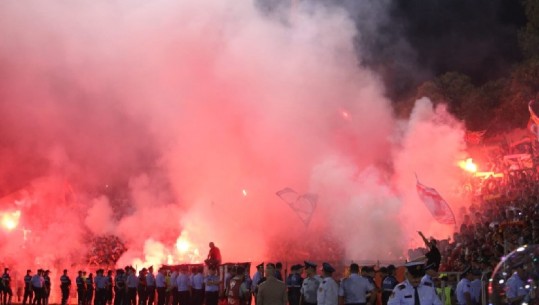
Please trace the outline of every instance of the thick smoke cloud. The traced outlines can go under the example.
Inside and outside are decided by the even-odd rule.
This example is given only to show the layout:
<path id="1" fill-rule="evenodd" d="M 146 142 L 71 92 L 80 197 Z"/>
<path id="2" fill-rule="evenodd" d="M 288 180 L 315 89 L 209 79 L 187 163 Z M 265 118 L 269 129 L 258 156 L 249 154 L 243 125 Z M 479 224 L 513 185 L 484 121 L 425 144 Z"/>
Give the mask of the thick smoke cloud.
<path id="1" fill-rule="evenodd" d="M 222 249 L 224 261 L 261 260 L 276 254 L 276 247 L 293 243 L 286 253 L 303 253 L 279 259 L 324 259 L 333 255 L 324 244 L 312 245 L 300 242 L 333 239 L 344 248 L 342 259 L 395 259 L 404 255 L 406 248 L 417 243 L 416 229 L 427 230 L 440 237 L 453 229 L 434 224 L 415 192 L 414 170 L 429 184 L 448 194 L 459 175 L 454 166 L 463 150 L 461 125 L 425 100 L 419 101 L 409 122 L 396 121 L 379 77 L 368 69 L 359 67 L 355 45 L 356 25 L 342 9 L 316 5 L 281 11 L 278 19 L 247 1 L 159 1 L 151 2 L 114 1 L 101 4 L 91 1 L 22 4 L 18 1 L 2 1 L 0 9 L 0 60 L 2 80 L 0 87 L 1 154 L 9 161 L 0 167 L 4 209 L 21 208 L 22 214 L 18 229 L 4 234 L 3 254 L 21 267 L 81 264 L 93 237 L 108 234 L 118 236 L 128 249 L 117 265 L 138 265 L 198 261 L 205 257 L 208 241 L 213 241 Z M 305 229 L 291 209 L 274 194 L 284 187 L 318 195 L 319 201 L 310 226 Z M 21 228 L 31 230 L 29 241 L 23 241 Z"/>

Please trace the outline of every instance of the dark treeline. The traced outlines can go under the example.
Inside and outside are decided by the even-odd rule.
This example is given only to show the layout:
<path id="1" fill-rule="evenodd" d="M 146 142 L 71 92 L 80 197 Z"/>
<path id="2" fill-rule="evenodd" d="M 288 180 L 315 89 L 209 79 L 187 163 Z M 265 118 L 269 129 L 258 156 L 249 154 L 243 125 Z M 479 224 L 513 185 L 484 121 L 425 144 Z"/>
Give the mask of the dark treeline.
<path id="1" fill-rule="evenodd" d="M 381 74 L 387 89 L 387 95 L 395 102 L 398 115 L 407 116 L 416 99 L 426 95 L 436 103 L 446 103 L 453 114 L 465 121 L 468 129 L 497 131 L 526 126 L 528 118 L 526 104 L 539 92 L 539 2 L 532 0 L 436 0 L 432 1 L 410 0 L 391 0 L 386 3 L 386 15 L 379 14 L 376 21 L 366 28 L 364 19 L 359 13 L 357 24 L 361 34 L 356 40 L 362 64 L 372 68 Z"/>

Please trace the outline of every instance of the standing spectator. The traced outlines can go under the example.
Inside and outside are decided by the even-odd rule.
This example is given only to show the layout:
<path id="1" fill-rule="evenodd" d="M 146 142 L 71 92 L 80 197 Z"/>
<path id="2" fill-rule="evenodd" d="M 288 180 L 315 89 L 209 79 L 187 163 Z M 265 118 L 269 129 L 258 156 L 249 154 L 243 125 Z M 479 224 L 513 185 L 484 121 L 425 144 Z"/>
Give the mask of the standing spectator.
<path id="1" fill-rule="evenodd" d="M 395 277 L 395 271 L 396 269 L 394 265 L 389 265 L 386 270 L 387 270 L 387 276 L 382 279 L 381 289 L 382 289 L 381 297 L 382 305 L 386 305 L 393 290 L 398 283 L 397 279 Z"/>
<path id="2" fill-rule="evenodd" d="M 126 267 L 127 276 L 126 280 L 127 292 L 127 302 L 124 302 L 125 305 L 137 305 L 136 301 L 137 293 L 138 279 L 136 275 L 135 274 L 135 269 L 132 267 Z"/>
<path id="3" fill-rule="evenodd" d="M 148 301 L 148 305 L 154 305 L 155 298 L 156 282 L 155 277 L 153 273 L 153 266 L 148 267 L 148 272 L 146 276 L 147 291 Z"/>
<path id="4" fill-rule="evenodd" d="M 60 278 L 60 280 L 61 286 L 60 284 L 62 298 L 61 301 L 61 305 L 67 305 L 68 298 L 71 285 L 71 280 L 67 274 L 69 270 L 65 269 L 63 270 L 63 274 Z"/>
<path id="5" fill-rule="evenodd" d="M 286 285 L 275 277 L 275 265 L 269 262 L 266 266 L 266 281 L 260 284 L 259 289 L 257 295 L 257 305 L 287 305 L 287 300 Z"/>
<path id="6" fill-rule="evenodd" d="M 78 301 L 78 305 L 82 305 L 86 304 L 86 284 L 85 280 L 83 276 L 83 271 L 79 269 L 78 273 L 78 277 L 76 278 L 77 292 Z"/>
<path id="7" fill-rule="evenodd" d="M 86 299 L 86 305 L 91 305 L 94 297 L 94 282 L 93 273 L 89 273 L 88 277 L 85 279 L 86 287 L 86 296 L 85 301 Z"/>
<path id="8" fill-rule="evenodd" d="M 3 303 L 5 305 L 11 305 L 12 297 L 13 294 L 11 286 L 11 278 L 9 274 L 9 268 L 5 268 L 4 270 L 4 274 L 2 276 L 2 282 L 4 290 Z"/>
<path id="9" fill-rule="evenodd" d="M 113 300 L 114 296 L 114 287 L 113 272 L 112 270 L 108 270 L 106 278 L 106 292 L 105 301 L 107 305 L 112 305 Z"/>
<path id="10" fill-rule="evenodd" d="M 164 269 L 161 267 L 160 269 L 159 267 L 157 274 L 155 278 L 155 282 L 157 291 L 157 305 L 163 305 L 165 304 L 166 294 L 166 278 L 164 273 Z"/>
<path id="11" fill-rule="evenodd" d="M 275 278 L 278 280 L 283 281 L 282 270 L 282 264 L 281 262 L 277 262 L 275 265 Z"/>
<path id="12" fill-rule="evenodd" d="M 44 305 L 48 305 L 49 303 L 49 299 L 51 291 L 51 280 L 49 275 L 51 271 L 47 270 L 44 273 L 43 280 L 44 278 L 43 295 L 43 303 Z"/>
<path id="13" fill-rule="evenodd" d="M 192 305 L 201 305 L 203 304 L 205 291 L 204 290 L 204 277 L 202 274 L 202 267 L 196 266 L 193 269 L 194 274 L 193 274 L 191 282 L 192 284 Z"/>
<path id="14" fill-rule="evenodd" d="M 301 296 L 301 288 L 303 283 L 303 279 L 301 276 L 302 267 L 304 266 L 298 264 L 291 267 L 291 272 L 288 277 L 286 283 L 288 290 L 288 301 L 290 305 L 299 305 Z"/>
<path id="15" fill-rule="evenodd" d="M 190 289 L 192 285 L 189 275 L 187 273 L 187 267 L 181 267 L 180 272 L 177 277 L 176 279 L 177 285 L 177 289 L 178 301 L 179 305 L 189 305 L 190 299 Z"/>
<path id="16" fill-rule="evenodd" d="M 43 295 L 44 283 L 43 274 L 43 270 L 39 269 L 36 274 L 32 277 L 31 281 L 32 287 L 34 294 L 34 303 L 32 304 L 42 305 Z"/>
<path id="17" fill-rule="evenodd" d="M 126 303 L 127 297 L 126 277 L 124 269 L 117 269 L 114 281 L 114 290 L 115 288 L 114 295 L 114 305 L 130 305 Z"/>
<path id="18" fill-rule="evenodd" d="M 31 271 L 32 270 L 28 269 L 24 278 L 24 293 L 22 305 L 26 305 L 27 304 L 26 302 L 28 301 L 28 304 L 33 304 L 33 293 L 31 281 L 32 279 Z M 81 305 L 83 304 L 78 304 Z"/>

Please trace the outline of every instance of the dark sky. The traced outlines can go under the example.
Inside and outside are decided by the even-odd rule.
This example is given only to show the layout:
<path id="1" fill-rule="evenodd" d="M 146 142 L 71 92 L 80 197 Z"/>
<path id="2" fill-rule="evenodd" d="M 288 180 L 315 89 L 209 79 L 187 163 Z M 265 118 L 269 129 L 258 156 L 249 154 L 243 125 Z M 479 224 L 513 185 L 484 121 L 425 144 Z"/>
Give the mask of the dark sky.
<path id="1" fill-rule="evenodd" d="M 363 52 L 363 63 L 379 71 L 384 76 L 390 97 L 397 100 L 411 91 L 420 83 L 447 72 L 454 71 L 469 75 L 477 85 L 500 77 L 507 73 L 513 64 L 521 59 L 518 42 L 518 30 L 527 23 L 521 1 L 515 0 L 428 0 L 388 0 L 387 18 L 379 21 L 377 31 L 369 32 L 367 36 L 359 39 L 359 47 Z M 358 20 L 360 29 L 362 21 Z"/>
<path id="2" fill-rule="evenodd" d="M 520 60 L 520 53 L 518 43 L 518 30 L 527 23 L 521 0 L 302 0 L 298 2 L 309 3 L 317 2 L 328 6 L 337 5 L 345 8 L 357 23 L 360 35 L 356 42 L 362 63 L 374 69 L 384 77 L 390 98 L 397 100 L 415 90 L 418 84 L 447 72 L 454 71 L 469 75 L 477 85 L 504 75 L 512 65 Z M 290 5 L 290 0 L 257 0 L 266 9 L 280 5 Z"/>

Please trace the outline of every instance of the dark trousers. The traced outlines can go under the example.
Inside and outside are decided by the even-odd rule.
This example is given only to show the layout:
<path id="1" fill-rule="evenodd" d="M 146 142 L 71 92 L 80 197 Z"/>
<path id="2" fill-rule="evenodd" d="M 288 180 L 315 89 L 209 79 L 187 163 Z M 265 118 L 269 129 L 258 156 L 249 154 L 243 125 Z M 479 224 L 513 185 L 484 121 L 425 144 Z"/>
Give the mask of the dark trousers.
<path id="1" fill-rule="evenodd" d="M 165 305 L 166 295 L 166 288 L 164 287 L 157 287 L 157 305 Z"/>
<path id="2" fill-rule="evenodd" d="M 139 286 L 137 290 L 138 295 L 139 299 L 139 305 L 146 305 L 148 297 L 147 291 L 145 286 Z"/>
<path id="3" fill-rule="evenodd" d="M 95 298 L 94 305 L 105 305 L 106 299 L 106 292 L 105 288 L 97 288 L 95 292 Z"/>
<path id="4" fill-rule="evenodd" d="M 115 287 L 114 300 L 114 305 L 127 305 L 129 304 L 124 304 L 126 296 L 126 293 L 125 288 L 121 288 Z"/>
<path id="5" fill-rule="evenodd" d="M 155 293 L 156 287 L 154 286 L 147 286 L 146 290 L 147 292 L 148 301 L 148 305 L 154 305 L 155 297 Z"/>
<path id="6" fill-rule="evenodd" d="M 12 290 L 10 286 L 6 286 L 4 287 L 3 304 L 11 304 L 12 294 L 13 296 Z"/>
<path id="7" fill-rule="evenodd" d="M 137 292 L 137 288 L 135 287 L 129 287 L 127 291 L 127 302 L 123 302 L 126 303 L 123 305 L 137 305 L 136 300 Z"/>
<path id="8" fill-rule="evenodd" d="M 113 287 L 109 287 L 106 289 L 105 296 L 105 300 L 106 304 L 111 305 L 112 305 L 113 300 L 114 296 L 113 289 L 114 291 Z"/>
<path id="9" fill-rule="evenodd" d="M 78 287 L 77 289 L 78 305 L 83 305 L 87 302 L 85 301 L 86 295 L 86 289 L 83 287 Z"/>
<path id="10" fill-rule="evenodd" d="M 288 300 L 290 305 L 299 305 L 301 293 L 299 289 L 293 289 L 295 290 L 289 289 L 288 294 Z"/>
<path id="11" fill-rule="evenodd" d="M 205 305 L 218 305 L 218 302 L 219 292 L 217 291 L 213 292 L 205 292 Z"/>
<path id="12" fill-rule="evenodd" d="M 65 285 L 61 285 L 61 296 L 62 294 L 61 303 L 62 305 L 66 305 L 69 295 L 69 286 Z"/>
<path id="13" fill-rule="evenodd" d="M 179 293 L 176 287 L 173 287 L 172 296 L 172 305 L 178 305 L 179 301 Z"/>
<path id="14" fill-rule="evenodd" d="M 25 305 L 27 304 L 27 300 L 29 305 L 30 304 L 32 304 L 33 298 L 33 291 L 31 287 L 25 287 L 24 289 L 24 293 L 23 300 L 22 304 Z"/>
<path id="15" fill-rule="evenodd" d="M 179 305 L 191 305 L 189 304 L 190 300 L 190 296 L 189 291 L 178 291 L 178 301 Z"/>
<path id="16" fill-rule="evenodd" d="M 204 301 L 204 290 L 202 289 L 192 289 L 191 304 L 194 305 L 202 305 Z"/>
<path id="17" fill-rule="evenodd" d="M 33 304 L 42 305 L 43 293 L 44 291 L 42 287 L 33 287 L 34 297 Z"/>
<path id="18" fill-rule="evenodd" d="M 85 302 L 86 305 L 91 305 L 94 297 L 94 289 L 92 288 L 88 288 L 86 291 L 86 295 Z"/>

